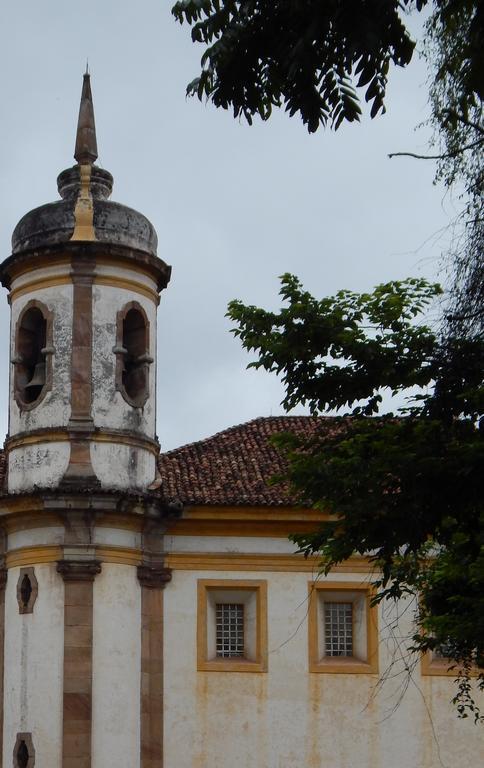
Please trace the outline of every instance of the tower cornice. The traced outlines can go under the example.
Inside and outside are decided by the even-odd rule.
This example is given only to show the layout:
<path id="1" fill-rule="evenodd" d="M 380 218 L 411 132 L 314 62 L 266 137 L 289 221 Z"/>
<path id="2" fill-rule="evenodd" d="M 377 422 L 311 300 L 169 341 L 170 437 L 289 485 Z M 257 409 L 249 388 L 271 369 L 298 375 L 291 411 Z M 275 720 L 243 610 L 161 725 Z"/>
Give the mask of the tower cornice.
<path id="1" fill-rule="evenodd" d="M 89 256 L 95 259 L 97 263 L 110 263 L 116 267 L 116 263 L 142 271 L 153 278 L 157 285 L 158 291 L 165 289 L 169 282 L 171 275 L 171 267 L 158 257 L 144 251 L 124 245 L 99 242 L 70 242 L 67 247 L 64 242 L 46 247 L 32 248 L 10 256 L 0 265 L 0 283 L 10 291 L 14 279 L 37 268 L 51 267 Z"/>

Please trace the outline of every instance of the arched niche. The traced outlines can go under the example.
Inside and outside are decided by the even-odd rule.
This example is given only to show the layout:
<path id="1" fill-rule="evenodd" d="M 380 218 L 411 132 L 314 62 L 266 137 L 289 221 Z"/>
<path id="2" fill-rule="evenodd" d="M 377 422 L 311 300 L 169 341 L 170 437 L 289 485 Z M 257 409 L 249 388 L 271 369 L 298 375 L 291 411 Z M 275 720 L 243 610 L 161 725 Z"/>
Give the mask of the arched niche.
<path id="1" fill-rule="evenodd" d="M 14 396 L 20 410 L 29 410 L 37 406 L 52 387 L 52 356 L 54 352 L 52 344 L 52 314 L 48 308 L 40 302 L 34 300 L 28 302 L 19 316 L 15 330 L 15 352 L 12 362 L 14 366 Z"/>
<path id="2" fill-rule="evenodd" d="M 133 407 L 143 407 L 149 396 L 149 368 L 154 359 L 149 355 L 150 339 L 150 325 L 145 311 L 139 303 L 134 301 L 127 304 L 117 315 L 117 334 L 116 345 L 113 350 L 116 355 L 116 389 L 121 392 L 124 399 Z"/>

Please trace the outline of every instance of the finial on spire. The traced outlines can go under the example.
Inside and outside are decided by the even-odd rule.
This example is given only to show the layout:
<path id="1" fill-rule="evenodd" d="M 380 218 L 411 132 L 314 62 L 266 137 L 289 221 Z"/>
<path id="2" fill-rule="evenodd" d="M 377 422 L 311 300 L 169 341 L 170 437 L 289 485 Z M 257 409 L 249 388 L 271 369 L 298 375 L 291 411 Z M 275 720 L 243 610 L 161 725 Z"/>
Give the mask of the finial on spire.
<path id="1" fill-rule="evenodd" d="M 90 83 L 90 77 L 87 63 L 86 72 L 83 76 L 83 82 L 80 105 L 76 138 L 74 157 L 80 165 L 85 164 L 93 164 L 98 156 L 93 104 Z"/>

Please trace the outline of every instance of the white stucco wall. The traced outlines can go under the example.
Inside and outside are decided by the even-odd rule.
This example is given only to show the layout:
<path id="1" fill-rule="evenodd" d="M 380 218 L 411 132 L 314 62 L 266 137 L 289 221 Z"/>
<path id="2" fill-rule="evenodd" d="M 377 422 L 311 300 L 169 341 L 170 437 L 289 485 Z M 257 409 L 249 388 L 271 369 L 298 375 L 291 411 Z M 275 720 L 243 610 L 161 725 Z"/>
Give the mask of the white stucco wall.
<path id="1" fill-rule="evenodd" d="M 178 535 L 164 537 L 164 547 L 166 552 L 170 552 L 237 553 L 252 554 L 256 553 L 273 554 L 294 554 L 298 547 L 286 537 L 272 538 L 229 536 L 222 537 L 208 536 L 187 536 Z"/>
<path id="2" fill-rule="evenodd" d="M 451 704 L 453 690 L 450 678 L 422 678 L 418 664 L 403 700 L 398 704 L 400 690 L 406 679 L 404 672 L 378 690 L 375 686 L 399 654 L 400 633 L 409 634 L 411 611 L 404 614 L 399 630 L 393 628 L 388 616 L 388 607 L 380 617 L 380 675 L 308 673 L 307 601 L 309 574 L 257 572 L 175 571 L 164 597 L 165 768 L 306 768 L 321 768 L 328 765 L 344 768 L 431 768 L 441 765 L 465 768 L 481 764 L 483 744 L 480 729 L 465 721 L 459 721 Z M 197 583 L 199 579 L 266 579 L 268 586 L 268 673 L 196 672 L 196 617 Z M 359 581 L 365 578 L 362 574 L 333 574 L 331 581 Z"/>
<path id="3" fill-rule="evenodd" d="M 144 489 L 155 480 L 156 466 L 155 456 L 152 452 L 145 449 L 123 444 L 96 442 L 91 442 L 90 447 L 91 462 L 95 473 L 103 487 L 121 489 Z"/>
<path id="4" fill-rule="evenodd" d="M 72 284 L 64 284 L 31 291 L 12 301 L 11 312 L 11 357 L 15 356 L 15 331 L 18 318 L 25 305 L 32 299 L 42 302 L 53 314 L 53 345 L 55 352 L 52 358 L 53 372 L 52 389 L 36 407 L 29 411 L 20 411 L 13 397 L 13 370 L 10 379 L 10 420 L 9 431 L 11 436 L 20 432 L 43 428 L 67 426 L 70 415 L 70 377 L 72 334 L 73 289 Z M 52 269 L 36 270 L 29 274 L 29 282 L 39 279 L 50 278 L 51 274 Z M 13 281 L 14 289 L 18 281 Z M 59 275 L 59 268 L 55 275 Z"/>
<path id="5" fill-rule="evenodd" d="M 61 768 L 62 736 L 62 693 L 64 614 L 64 585 L 62 579 L 56 572 L 56 564 L 35 565 L 35 574 L 38 581 L 38 595 L 33 614 L 19 615 L 16 591 L 20 568 L 13 568 L 9 571 L 6 591 L 5 618 L 4 729 L 3 766 L 11 766 L 17 732 L 32 732 L 36 758 L 35 765 L 40 767 Z"/>
<path id="6" fill-rule="evenodd" d="M 48 526 L 50 527 L 29 528 L 12 532 L 8 534 L 8 550 L 10 551 L 25 547 L 41 546 L 62 545 L 64 542 L 64 526 Z"/>
<path id="7" fill-rule="evenodd" d="M 44 488 L 51 488 L 57 486 L 68 466 L 70 455 L 70 445 L 67 441 L 59 442 L 54 441 L 17 447 L 9 453 L 8 470 L 8 490 L 12 493 L 22 491 L 31 490 L 36 486 Z"/>
<path id="8" fill-rule="evenodd" d="M 96 526 L 94 533 L 94 545 L 136 548 L 140 548 L 141 544 L 142 536 L 140 532 L 117 528 L 104 527 Z"/>
<path id="9" fill-rule="evenodd" d="M 92 768 L 104 768 L 111 765 L 121 768 L 137 768 L 140 758 L 140 669 L 141 647 L 141 590 L 134 566 L 114 565 L 103 563 L 102 572 L 96 577 L 94 585 L 93 662 L 93 695 Z"/>
<path id="10" fill-rule="evenodd" d="M 149 397 L 143 408 L 135 408 L 128 404 L 115 388 L 115 371 L 116 357 L 112 349 L 116 344 L 116 324 L 117 314 L 128 302 L 137 301 L 145 311 L 149 320 L 150 327 L 149 353 L 156 361 L 156 303 L 141 293 L 137 293 L 135 289 L 129 290 L 124 288 L 94 284 L 93 289 L 93 416 L 96 427 L 103 427 L 133 431 L 153 438 L 155 434 L 156 407 L 155 403 L 156 387 L 156 363 L 150 364 L 149 381 Z M 140 283 L 141 276 L 137 273 L 132 273 L 131 278 Z M 117 279 L 120 275 L 117 269 L 112 273 Z M 153 291 L 156 286 L 152 283 Z"/>

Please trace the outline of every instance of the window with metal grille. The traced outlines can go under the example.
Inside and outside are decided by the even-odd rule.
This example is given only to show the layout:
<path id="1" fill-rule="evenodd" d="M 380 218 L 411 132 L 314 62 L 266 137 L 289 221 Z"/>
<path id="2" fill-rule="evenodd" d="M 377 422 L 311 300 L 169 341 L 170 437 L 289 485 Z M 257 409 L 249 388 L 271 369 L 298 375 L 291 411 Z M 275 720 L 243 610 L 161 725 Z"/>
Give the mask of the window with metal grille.
<path id="1" fill-rule="evenodd" d="M 353 607 L 352 603 L 337 602 L 324 602 L 324 620 L 325 654 L 332 657 L 339 656 L 353 656 Z"/>
<path id="2" fill-rule="evenodd" d="M 216 603 L 216 656 L 224 658 L 239 657 L 244 657 L 244 604 L 238 603 Z"/>

